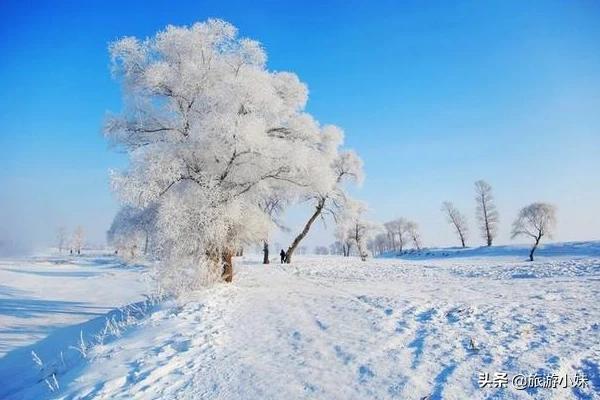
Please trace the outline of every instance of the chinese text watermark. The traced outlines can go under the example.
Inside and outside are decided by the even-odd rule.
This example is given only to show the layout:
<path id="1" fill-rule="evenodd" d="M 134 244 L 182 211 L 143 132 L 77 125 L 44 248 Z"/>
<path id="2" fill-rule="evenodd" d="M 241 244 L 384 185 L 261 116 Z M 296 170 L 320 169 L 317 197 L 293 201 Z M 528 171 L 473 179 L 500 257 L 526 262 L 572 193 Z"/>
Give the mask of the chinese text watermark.
<path id="1" fill-rule="evenodd" d="M 517 374 L 509 376 L 507 372 L 499 372 L 489 373 L 486 372 L 478 374 L 478 383 L 480 388 L 506 388 L 510 385 L 518 390 L 523 390 L 531 388 L 549 388 L 553 389 L 562 388 L 589 388 L 589 378 L 585 375 L 577 372 L 573 375 L 563 374 L 549 374 L 545 375 L 541 374 Z"/>

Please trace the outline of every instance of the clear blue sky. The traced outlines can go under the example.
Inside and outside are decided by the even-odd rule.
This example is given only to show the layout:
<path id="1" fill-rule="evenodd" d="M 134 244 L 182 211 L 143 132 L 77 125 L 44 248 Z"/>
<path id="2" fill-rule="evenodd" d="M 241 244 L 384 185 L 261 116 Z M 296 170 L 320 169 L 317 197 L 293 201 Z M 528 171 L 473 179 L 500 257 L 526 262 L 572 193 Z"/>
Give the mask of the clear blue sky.
<path id="1" fill-rule="evenodd" d="M 452 200 L 473 219 L 472 181 L 483 177 L 494 186 L 502 222 L 500 242 L 507 242 L 510 224 L 520 206 L 539 199 L 559 205 L 559 240 L 600 239 L 600 1 L 414 1 L 340 2 L 114 1 L 1 1 L 0 10 L 4 23 L 0 25 L 0 235 L 40 242 L 51 240 L 57 224 L 84 225 L 92 241 L 101 242 L 117 207 L 108 187 L 107 169 L 124 165 L 124 157 L 109 150 L 100 132 L 105 112 L 120 110 L 120 88 L 110 77 L 107 43 L 127 34 L 145 38 L 168 24 L 183 25 L 218 16 L 238 26 L 242 35 L 261 41 L 268 52 L 270 69 L 295 71 L 310 88 L 309 110 L 323 123 L 335 123 L 345 129 L 348 145 L 356 149 L 365 161 L 367 180 L 355 194 L 370 203 L 375 218 L 381 221 L 402 215 L 419 221 L 426 244 L 452 244 L 453 238 L 439 211 L 442 200 Z M 325 239 L 323 232 L 316 232 L 309 244 Z"/>

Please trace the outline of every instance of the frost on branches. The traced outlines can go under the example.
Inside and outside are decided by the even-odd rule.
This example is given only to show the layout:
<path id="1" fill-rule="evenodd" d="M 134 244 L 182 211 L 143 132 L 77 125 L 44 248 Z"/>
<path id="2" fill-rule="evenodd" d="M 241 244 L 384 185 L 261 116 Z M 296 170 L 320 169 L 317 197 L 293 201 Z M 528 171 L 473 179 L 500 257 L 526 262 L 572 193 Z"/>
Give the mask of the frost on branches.
<path id="1" fill-rule="evenodd" d="M 349 255 L 352 245 L 354 245 L 361 260 L 366 261 L 367 255 L 367 245 L 377 231 L 381 229 L 379 225 L 364 218 L 367 211 L 367 205 L 361 202 L 352 200 L 349 201 L 339 219 L 336 229 L 336 238 L 345 246 L 344 253 L 345 256 Z"/>
<path id="2" fill-rule="evenodd" d="M 312 203 L 314 208 L 308 220 L 301 231 L 294 239 L 286 251 L 285 258 L 286 263 L 290 263 L 294 252 L 300 243 L 308 233 L 312 225 L 319 216 L 323 218 L 326 213 L 335 216 L 346 209 L 347 205 L 353 201 L 347 194 L 343 185 L 349 181 L 361 184 L 363 178 L 362 161 L 354 151 L 338 151 L 337 146 L 331 148 L 324 153 L 327 160 L 325 169 L 331 173 L 326 177 L 313 177 L 311 183 L 304 188 L 303 199 Z M 324 131 L 324 135 L 333 138 L 340 138 L 336 140 L 330 139 L 333 143 L 341 141 L 342 133 L 333 127 Z"/>
<path id="3" fill-rule="evenodd" d="M 112 184 L 123 204 L 143 216 L 148 207 L 156 211 L 149 233 L 134 220 L 127 218 L 136 228 L 118 228 L 119 232 L 143 237 L 148 252 L 146 238 L 152 238 L 151 253 L 161 261 L 162 269 L 171 277 L 186 276 L 187 284 L 200 284 L 219 276 L 230 282 L 233 276 L 232 255 L 244 245 L 266 242 L 275 224 L 272 215 L 264 205 L 265 199 L 276 198 L 287 204 L 306 195 L 308 187 L 312 192 L 330 193 L 340 177 L 333 160 L 337 160 L 342 139 L 341 130 L 331 126 L 322 126 L 304 111 L 308 90 L 295 74 L 284 72 L 271 72 L 266 69 L 266 54 L 258 42 L 238 37 L 236 27 L 222 20 L 210 20 L 188 27 L 168 26 L 165 30 L 145 40 L 127 37 L 112 43 L 110 49 L 115 77 L 121 81 L 124 94 L 124 108 L 121 114 L 110 116 L 106 122 L 105 135 L 112 144 L 128 153 L 130 162 L 127 170 L 112 173 Z M 128 241 L 119 233 L 119 241 Z"/>
<path id="4" fill-rule="evenodd" d="M 512 235 L 513 239 L 519 236 L 524 236 L 532 238 L 534 243 L 530 251 L 529 257 L 530 261 L 534 261 L 534 253 L 543 237 L 546 236 L 552 237 L 553 231 L 556 225 L 556 207 L 551 204 L 540 202 L 535 202 L 521 209 L 516 220 L 513 222 Z"/>

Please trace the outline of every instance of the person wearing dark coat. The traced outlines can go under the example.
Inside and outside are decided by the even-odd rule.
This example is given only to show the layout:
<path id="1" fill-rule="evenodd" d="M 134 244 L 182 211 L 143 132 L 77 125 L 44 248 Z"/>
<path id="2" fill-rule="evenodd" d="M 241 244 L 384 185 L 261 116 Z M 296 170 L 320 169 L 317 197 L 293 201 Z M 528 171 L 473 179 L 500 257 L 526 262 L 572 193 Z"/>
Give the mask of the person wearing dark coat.
<path id="1" fill-rule="evenodd" d="M 285 251 L 282 248 L 280 252 L 281 261 L 282 265 L 284 263 L 286 255 Z"/>

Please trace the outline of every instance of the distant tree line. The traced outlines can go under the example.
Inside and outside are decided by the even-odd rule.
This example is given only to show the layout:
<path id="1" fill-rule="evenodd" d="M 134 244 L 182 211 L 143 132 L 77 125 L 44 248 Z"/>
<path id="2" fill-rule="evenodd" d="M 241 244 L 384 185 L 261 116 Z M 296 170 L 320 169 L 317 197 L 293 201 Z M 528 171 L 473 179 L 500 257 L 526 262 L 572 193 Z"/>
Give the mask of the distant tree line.
<path id="1" fill-rule="evenodd" d="M 401 254 L 407 250 L 418 251 L 423 247 L 417 223 L 402 217 L 384 223 L 378 228 L 374 226 L 369 230 L 378 232 L 368 239 L 366 246 L 374 257 L 386 253 Z M 528 258 L 533 262 L 533 255 L 543 237 L 551 235 L 556 224 L 556 207 L 550 204 L 537 202 L 527 206 L 520 210 L 517 218 L 513 224 L 512 237 L 524 236 L 532 238 L 534 243 Z M 475 216 L 477 223 L 477 227 L 486 246 L 492 246 L 498 231 L 499 217 L 491 185 L 483 180 L 479 180 L 474 183 L 475 197 Z M 451 201 L 444 201 L 440 209 L 455 233 L 462 248 L 467 247 L 470 232 L 466 216 Z M 347 233 L 347 227 L 336 231 L 336 240 L 330 247 L 330 253 L 346 256 L 353 254 L 362 254 L 359 250 L 354 251 L 354 247 L 358 243 L 352 235 Z"/>

